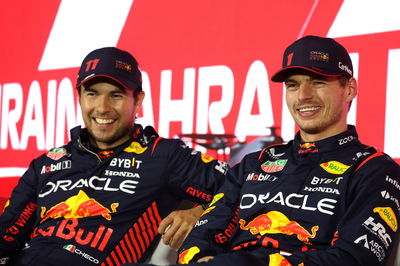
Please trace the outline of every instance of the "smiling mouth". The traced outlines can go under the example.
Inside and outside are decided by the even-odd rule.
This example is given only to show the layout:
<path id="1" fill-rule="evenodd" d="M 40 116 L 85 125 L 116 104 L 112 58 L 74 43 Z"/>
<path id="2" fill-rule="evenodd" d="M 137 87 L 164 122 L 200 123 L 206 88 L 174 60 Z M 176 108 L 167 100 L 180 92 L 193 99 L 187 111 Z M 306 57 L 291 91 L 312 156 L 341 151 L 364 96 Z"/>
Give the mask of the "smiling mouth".
<path id="1" fill-rule="evenodd" d="M 307 107 L 297 108 L 297 112 L 298 111 L 302 113 L 305 112 L 313 112 L 318 110 L 322 107 L 318 106 L 314 106 L 312 107 Z"/>
<path id="2" fill-rule="evenodd" d="M 114 122 L 114 119 L 110 119 L 98 118 L 94 118 L 94 119 L 96 122 L 97 123 L 101 125 L 110 124 Z"/>

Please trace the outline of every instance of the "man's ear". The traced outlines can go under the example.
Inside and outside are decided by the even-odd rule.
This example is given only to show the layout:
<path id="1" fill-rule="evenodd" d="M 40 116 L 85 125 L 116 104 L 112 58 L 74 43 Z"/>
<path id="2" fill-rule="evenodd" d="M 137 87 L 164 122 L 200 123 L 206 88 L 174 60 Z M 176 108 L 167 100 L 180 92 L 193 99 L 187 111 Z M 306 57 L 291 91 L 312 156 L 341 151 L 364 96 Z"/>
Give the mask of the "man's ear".
<path id="1" fill-rule="evenodd" d="M 135 100 L 135 104 L 134 102 L 135 108 L 135 114 L 139 112 L 140 108 L 142 105 L 143 100 L 145 96 L 145 95 L 144 91 L 141 91 L 136 95 Z"/>
<path id="2" fill-rule="evenodd" d="M 346 87 L 347 92 L 346 96 L 346 100 L 349 102 L 350 102 L 357 96 L 358 90 L 358 85 L 356 79 L 352 77 L 353 78 L 350 78 Z"/>

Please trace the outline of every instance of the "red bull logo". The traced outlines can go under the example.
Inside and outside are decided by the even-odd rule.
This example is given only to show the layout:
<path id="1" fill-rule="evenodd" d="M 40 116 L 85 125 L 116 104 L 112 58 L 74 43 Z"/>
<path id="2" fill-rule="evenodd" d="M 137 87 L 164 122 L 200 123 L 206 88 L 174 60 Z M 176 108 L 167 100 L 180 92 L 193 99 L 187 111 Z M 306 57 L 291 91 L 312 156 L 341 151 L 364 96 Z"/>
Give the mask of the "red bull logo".
<path id="1" fill-rule="evenodd" d="M 114 151 L 111 150 L 107 151 L 100 151 L 98 154 L 98 155 L 100 158 L 101 159 L 105 159 L 111 156 L 113 152 Z"/>
<path id="2" fill-rule="evenodd" d="M 292 266 L 292 264 L 283 256 L 278 253 L 274 253 L 269 255 L 269 266 Z"/>
<path id="3" fill-rule="evenodd" d="M 38 236 L 49 237 L 56 237 L 60 238 L 64 240 L 70 240 L 84 246 L 89 246 L 92 248 L 96 248 L 102 252 L 107 246 L 113 232 L 113 228 L 108 228 L 102 225 L 97 228 L 90 228 L 94 230 L 89 230 L 86 228 L 80 228 L 78 219 L 64 219 L 55 225 L 50 226 L 46 228 L 36 227 L 31 234 L 31 238 L 34 238 Z M 83 239 L 82 236 L 87 236 Z"/>
<path id="4" fill-rule="evenodd" d="M 313 143 L 305 142 L 307 143 L 300 144 L 300 148 L 298 152 L 300 154 L 304 154 L 313 152 L 317 152 L 318 150 L 317 146 Z"/>
<path id="5" fill-rule="evenodd" d="M 46 207 L 42 207 L 41 216 L 41 223 L 50 218 L 55 219 L 60 218 L 64 218 L 68 219 L 73 218 L 81 218 L 100 215 L 107 220 L 111 220 L 111 213 L 115 213 L 119 203 L 111 203 L 111 210 L 105 207 L 94 199 L 88 197 L 84 191 L 80 190 L 77 195 L 71 197 L 66 200 L 57 204 L 46 211 Z"/>
<path id="6" fill-rule="evenodd" d="M 190 248 L 186 250 L 185 250 L 179 254 L 179 256 L 178 260 L 179 264 L 189 264 L 189 263 L 193 258 L 196 254 L 200 252 L 200 249 L 196 246 Z"/>
<path id="7" fill-rule="evenodd" d="M 294 221 L 289 220 L 284 214 L 278 211 L 271 211 L 267 213 L 259 215 L 251 221 L 246 225 L 246 221 L 242 219 L 239 220 L 240 228 L 243 230 L 249 230 L 251 234 L 255 235 L 258 234 L 262 235 L 267 234 L 275 234 L 296 235 L 299 240 L 305 243 L 309 244 L 309 239 L 315 237 L 318 230 L 320 226 L 313 226 L 310 233 L 303 227 L 298 223 Z"/>

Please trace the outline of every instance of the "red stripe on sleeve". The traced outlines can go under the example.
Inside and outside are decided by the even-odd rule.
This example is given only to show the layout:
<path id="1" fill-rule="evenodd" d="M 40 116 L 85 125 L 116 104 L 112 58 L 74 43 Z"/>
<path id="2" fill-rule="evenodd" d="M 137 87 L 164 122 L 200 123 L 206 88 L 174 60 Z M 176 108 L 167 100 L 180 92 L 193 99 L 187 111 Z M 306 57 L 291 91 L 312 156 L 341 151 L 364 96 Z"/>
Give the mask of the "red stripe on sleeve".
<path id="1" fill-rule="evenodd" d="M 376 152 L 378 153 L 373 154 L 368 157 L 357 167 L 355 171 L 359 170 L 365 163 L 374 158 L 380 156 L 385 155 L 381 152 Z"/>
<path id="2" fill-rule="evenodd" d="M 163 138 L 159 137 L 154 141 L 154 142 L 151 154 L 153 154 L 154 151 L 157 145 L 160 140 L 161 139 Z"/>

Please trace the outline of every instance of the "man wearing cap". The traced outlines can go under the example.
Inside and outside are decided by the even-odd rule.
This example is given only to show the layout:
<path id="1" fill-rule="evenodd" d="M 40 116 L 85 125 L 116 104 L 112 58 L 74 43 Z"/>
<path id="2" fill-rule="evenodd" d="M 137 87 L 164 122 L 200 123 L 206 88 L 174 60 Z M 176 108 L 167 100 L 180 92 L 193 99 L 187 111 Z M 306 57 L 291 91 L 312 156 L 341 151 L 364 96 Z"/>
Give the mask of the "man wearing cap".
<path id="1" fill-rule="evenodd" d="M 135 122 L 135 117 L 141 106 L 144 96 L 138 63 L 130 53 L 113 47 L 105 47 L 93 51 L 86 56 L 80 68 L 76 86 L 86 128 L 76 127 L 71 130 L 71 141 L 66 145 L 53 149 L 32 161 L 28 169 L 15 188 L 0 220 L 0 264 L 25 265 L 118 265 L 131 262 L 143 262 L 150 256 L 162 233 L 165 242 L 176 249 L 203 211 L 201 206 L 185 212 L 191 216 L 187 220 L 181 212 L 173 212 L 182 199 L 189 199 L 203 205 L 210 201 L 225 179 L 228 164 L 216 160 L 187 147 L 182 141 L 174 139 L 162 139 L 151 126 L 144 128 Z"/>
<path id="2" fill-rule="evenodd" d="M 286 104 L 299 129 L 294 139 L 286 144 L 269 146 L 260 151 L 248 155 L 228 173 L 235 182 L 224 185 L 183 244 L 179 252 L 179 263 L 207 261 L 206 265 L 250 265 L 246 262 L 239 264 L 238 257 L 245 261 L 260 259 L 267 265 L 364 265 L 385 265 L 397 240 L 400 204 L 400 167 L 387 155 L 359 142 L 355 127 L 346 123 L 347 114 L 351 103 L 357 94 L 357 83 L 354 78 L 351 60 L 345 48 L 333 39 L 314 36 L 306 36 L 296 41 L 285 50 L 283 61 L 283 68 L 271 77 L 273 82 L 284 82 L 286 89 Z"/>

